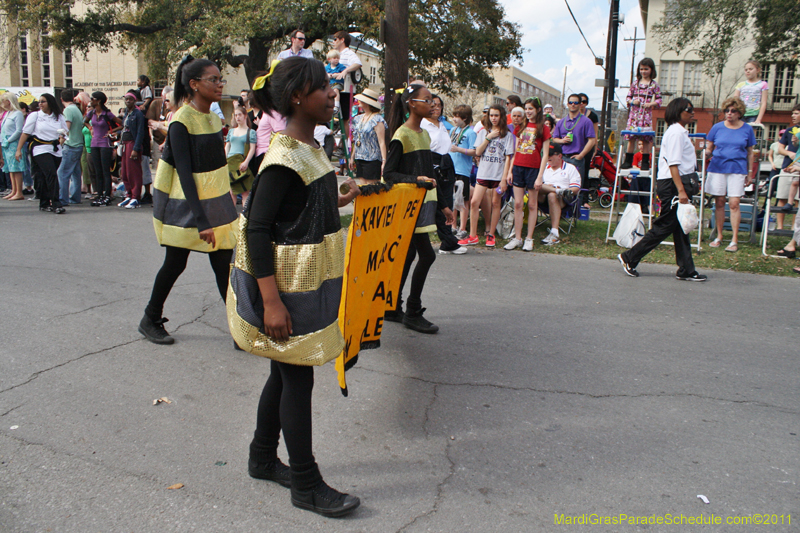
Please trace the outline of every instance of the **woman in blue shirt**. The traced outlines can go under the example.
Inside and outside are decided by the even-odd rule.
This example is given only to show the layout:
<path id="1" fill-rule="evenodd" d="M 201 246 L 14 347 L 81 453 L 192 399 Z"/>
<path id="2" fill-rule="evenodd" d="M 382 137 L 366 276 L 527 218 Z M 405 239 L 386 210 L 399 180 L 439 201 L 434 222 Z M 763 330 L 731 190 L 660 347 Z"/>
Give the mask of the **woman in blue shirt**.
<path id="1" fill-rule="evenodd" d="M 725 204 L 727 195 L 730 209 L 730 220 L 733 234 L 731 242 L 725 251 L 730 252 L 738 251 L 738 234 L 741 217 L 740 206 L 740 199 L 744 194 L 744 187 L 753 182 L 754 164 L 753 146 L 757 143 L 752 127 L 742 120 L 746 109 L 743 102 L 740 98 L 730 97 L 723 104 L 725 120 L 714 125 L 709 132 L 706 153 L 712 155 L 706 179 L 705 191 L 715 197 L 715 218 L 717 237 L 708 245 L 715 248 L 721 245 L 723 238 L 722 232 L 725 215 Z"/>
<path id="2" fill-rule="evenodd" d="M 362 180 L 364 184 L 376 183 L 380 180 L 387 155 L 387 150 L 385 140 L 386 122 L 379 112 L 380 110 L 379 96 L 376 92 L 366 88 L 364 92 L 354 97 L 363 113 L 354 118 L 352 127 L 353 141 L 353 148 L 350 165 L 352 170 L 356 170 L 356 177 Z"/>
<path id="3" fill-rule="evenodd" d="M 21 136 L 25 120 L 22 112 L 19 107 L 16 95 L 10 92 L 5 92 L 0 99 L 0 109 L 4 110 L 0 132 L 0 145 L 2 145 L 2 171 L 10 175 L 12 187 L 11 192 L 3 198 L 9 200 L 20 200 L 24 199 L 22 188 L 23 173 L 27 168 L 27 158 L 15 159 L 15 153 L 18 140 Z"/>
<path id="4" fill-rule="evenodd" d="M 250 163 L 254 157 L 257 145 L 257 137 L 256 130 L 250 128 L 248 124 L 248 117 L 243 107 L 237 107 L 234 111 L 234 119 L 237 126 L 229 131 L 227 135 L 225 147 L 229 173 L 231 177 L 231 193 L 235 204 L 237 194 L 242 194 L 242 205 L 246 202 L 254 180 L 252 172 L 249 167 Z"/>

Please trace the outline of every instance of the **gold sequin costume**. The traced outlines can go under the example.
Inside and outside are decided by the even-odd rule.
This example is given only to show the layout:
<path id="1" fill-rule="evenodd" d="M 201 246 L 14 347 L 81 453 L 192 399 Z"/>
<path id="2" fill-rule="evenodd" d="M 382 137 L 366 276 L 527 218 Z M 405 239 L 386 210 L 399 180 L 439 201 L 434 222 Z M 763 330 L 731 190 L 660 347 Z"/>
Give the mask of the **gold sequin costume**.
<path id="1" fill-rule="evenodd" d="M 275 134 L 260 167 L 259 175 L 268 167 L 276 165 L 289 168 L 298 174 L 307 188 L 307 202 L 299 217 L 291 222 L 274 222 L 272 229 L 275 279 L 282 301 L 291 315 L 293 333 L 287 342 L 276 342 L 263 332 L 263 303 L 252 266 L 247 239 L 247 216 L 240 214 L 238 242 L 233 259 L 226 305 L 231 334 L 239 346 L 248 352 L 281 362 L 302 365 L 321 365 L 337 357 L 345 345 L 338 323 L 338 312 L 342 289 L 344 265 L 344 231 L 341 227 L 338 210 L 338 185 L 333 167 L 322 149 L 317 149 L 282 134 Z"/>

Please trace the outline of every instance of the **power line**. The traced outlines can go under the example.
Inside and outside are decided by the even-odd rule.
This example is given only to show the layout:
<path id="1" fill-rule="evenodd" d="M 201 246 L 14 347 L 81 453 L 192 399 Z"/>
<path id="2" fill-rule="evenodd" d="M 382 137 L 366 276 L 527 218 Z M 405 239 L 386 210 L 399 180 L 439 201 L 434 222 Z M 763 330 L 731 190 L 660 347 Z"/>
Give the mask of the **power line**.
<path id="1" fill-rule="evenodd" d="M 564 0 L 570 14 L 586 44 L 597 61 L 600 58 L 595 54 L 583 32 L 568 2 L 568 0 Z"/>

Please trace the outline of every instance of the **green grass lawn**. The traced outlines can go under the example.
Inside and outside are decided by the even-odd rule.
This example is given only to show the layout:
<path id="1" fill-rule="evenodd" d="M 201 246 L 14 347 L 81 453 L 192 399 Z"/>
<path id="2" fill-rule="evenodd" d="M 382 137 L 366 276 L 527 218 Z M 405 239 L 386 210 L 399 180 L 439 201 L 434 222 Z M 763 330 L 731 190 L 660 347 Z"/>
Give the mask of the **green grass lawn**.
<path id="1" fill-rule="evenodd" d="M 726 240 L 720 248 L 711 248 L 707 245 L 712 239 L 710 230 L 705 228 L 701 252 L 693 251 L 696 268 L 701 272 L 712 269 L 782 276 L 797 276 L 792 271 L 792 267 L 800 265 L 800 261 L 762 256 L 760 243 L 752 245 L 747 242 L 749 235 L 740 234 L 739 251 L 735 253 L 724 252 L 724 248 L 730 240 L 730 232 L 724 232 Z M 580 221 L 569 236 L 561 232 L 561 243 L 553 246 L 542 245 L 539 241 L 546 236 L 548 229 L 543 225 L 537 228 L 534 233 L 535 244 L 534 253 L 540 253 L 614 259 L 624 250 L 613 241 L 605 242 L 608 223 L 607 220 L 596 220 Z M 672 246 L 660 245 L 643 259 L 643 263 L 658 263 L 675 265 L 674 251 Z M 790 240 L 786 237 L 769 237 L 767 251 L 773 254 Z M 507 252 L 501 248 L 508 241 L 497 238 L 497 253 L 526 253 L 519 250 Z M 348 215 L 341 217 L 343 227 L 348 226 L 352 217 Z M 479 222 L 479 236 L 484 234 L 484 224 L 482 218 Z M 697 234 L 692 232 L 691 241 L 696 244 Z M 784 227 L 791 228 L 790 216 Z M 431 240 L 439 242 L 434 232 Z M 706 211 L 705 220 L 710 216 L 710 211 Z M 481 244 L 475 248 L 483 248 L 483 238 Z"/>

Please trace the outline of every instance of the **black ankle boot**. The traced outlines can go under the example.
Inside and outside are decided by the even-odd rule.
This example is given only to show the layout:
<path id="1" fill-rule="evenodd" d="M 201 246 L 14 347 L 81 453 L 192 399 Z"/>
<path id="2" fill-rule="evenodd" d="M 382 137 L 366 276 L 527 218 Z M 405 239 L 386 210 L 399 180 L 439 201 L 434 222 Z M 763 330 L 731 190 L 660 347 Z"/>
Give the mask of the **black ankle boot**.
<path id="1" fill-rule="evenodd" d="M 626 153 L 624 161 L 622 164 L 621 169 L 628 169 L 632 168 L 633 164 L 633 160 L 634 154 L 632 153 Z"/>
<path id="2" fill-rule="evenodd" d="M 251 477 L 275 482 L 287 488 L 291 487 L 291 479 L 289 467 L 281 462 L 277 454 L 278 442 L 278 438 L 266 438 L 256 434 L 250 444 L 249 451 L 248 472 Z"/>
<path id="3" fill-rule="evenodd" d="M 294 506 L 314 512 L 327 517 L 340 517 L 350 513 L 360 505 L 359 497 L 341 493 L 330 487 L 323 480 L 315 461 L 304 464 L 291 463 L 291 501 Z"/>
<path id="4" fill-rule="evenodd" d="M 644 153 L 643 155 L 642 153 L 641 170 L 644 171 L 649 171 L 650 169 L 650 154 L 648 153 Z"/>
<path id="5" fill-rule="evenodd" d="M 248 473 L 252 478 L 272 481 L 284 487 L 291 488 L 291 481 L 290 468 L 281 462 L 278 458 L 264 463 L 260 463 L 251 458 L 248 462 Z"/>

